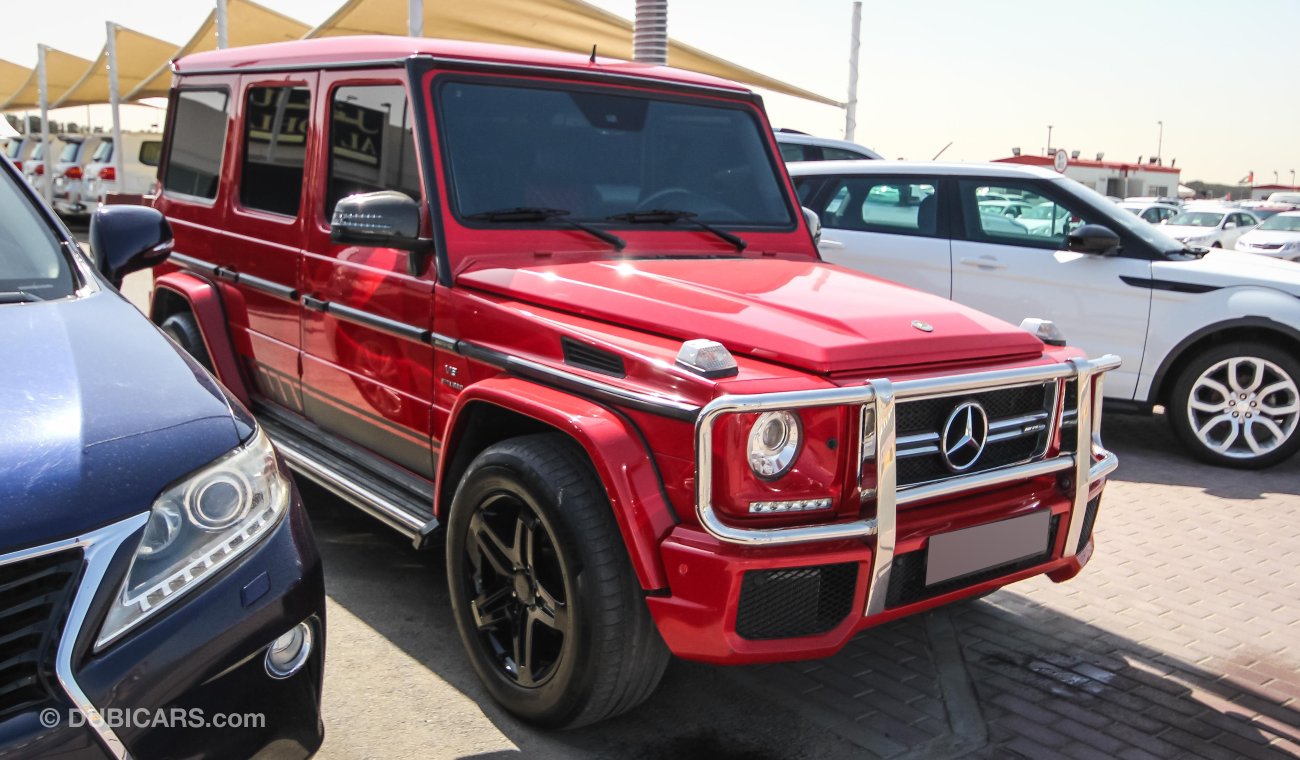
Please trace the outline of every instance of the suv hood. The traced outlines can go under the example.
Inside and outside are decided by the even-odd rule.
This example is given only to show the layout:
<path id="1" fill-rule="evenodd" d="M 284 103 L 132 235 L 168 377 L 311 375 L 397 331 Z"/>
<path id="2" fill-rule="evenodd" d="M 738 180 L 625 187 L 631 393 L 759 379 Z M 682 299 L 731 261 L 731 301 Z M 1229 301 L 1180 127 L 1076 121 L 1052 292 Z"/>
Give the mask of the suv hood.
<path id="1" fill-rule="evenodd" d="M 1152 264 L 1152 278 L 1220 288 L 1243 286 L 1264 287 L 1300 296 L 1300 264 L 1293 262 L 1247 253 L 1224 251 L 1213 249 L 1201 258 L 1178 261 L 1157 261 Z"/>
<path id="2" fill-rule="evenodd" d="M 706 259 L 688 258 L 587 262 L 536 267 L 485 269 L 462 274 L 458 282 L 511 298 L 683 340 L 705 338 L 718 341 L 734 352 L 819 373 L 872 370 L 881 368 L 1041 355 L 1044 344 L 1027 332 L 989 316 L 938 297 L 818 261 L 774 259 Z"/>
<path id="3" fill-rule="evenodd" d="M 5 335 L 5 359 L 0 368 L 0 553 L 69 537 L 147 510 L 165 486 L 237 446 L 242 432 L 221 389 L 125 300 L 106 289 L 87 296 L 57 301 L 0 305 L 0 335 Z"/>

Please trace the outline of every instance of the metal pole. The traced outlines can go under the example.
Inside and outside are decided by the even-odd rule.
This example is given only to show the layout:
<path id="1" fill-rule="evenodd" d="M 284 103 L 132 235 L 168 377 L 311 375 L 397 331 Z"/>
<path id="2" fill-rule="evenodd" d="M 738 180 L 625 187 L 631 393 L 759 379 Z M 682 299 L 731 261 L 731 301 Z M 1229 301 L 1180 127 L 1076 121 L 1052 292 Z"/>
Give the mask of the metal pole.
<path id="1" fill-rule="evenodd" d="M 50 132 L 47 69 L 47 49 L 45 45 L 38 43 L 38 70 L 39 106 L 41 117 L 41 134 L 43 146 L 44 184 L 42 194 L 47 204 L 52 204 L 54 158 L 53 153 L 52 138 Z M 41 177 L 36 177 L 35 181 L 39 184 Z"/>
<path id="2" fill-rule="evenodd" d="M 1163 128 L 1163 121 L 1157 121 L 1159 129 L 1158 138 L 1157 163 L 1159 165 L 1163 165 L 1162 160 L 1162 150 Z"/>
<path id="3" fill-rule="evenodd" d="M 408 5 L 408 35 L 411 37 L 423 37 L 424 5 L 423 0 L 409 0 Z"/>
<path id="4" fill-rule="evenodd" d="M 858 99 L 859 52 L 860 44 L 860 35 L 862 4 L 861 0 L 857 0 L 853 3 L 849 67 L 848 99 L 845 108 L 845 135 L 844 139 L 850 141 L 854 140 L 856 124 L 856 111 Z"/>
<path id="5" fill-rule="evenodd" d="M 660 65 L 666 65 L 668 54 L 667 19 L 668 7 L 668 0 L 637 0 L 636 6 L 634 30 L 634 51 L 633 56 L 635 61 Z"/>
<path id="6" fill-rule="evenodd" d="M 1047 137 L 1047 148 L 1046 153 L 1051 156 L 1052 152 L 1052 148 L 1051 137 L 1053 126 L 1049 124 L 1047 127 L 1048 132 Z"/>
<path id="7" fill-rule="evenodd" d="M 229 47 L 228 12 L 228 0 L 216 0 L 215 12 L 216 18 L 217 44 L 217 49 L 225 49 Z"/>
<path id="8" fill-rule="evenodd" d="M 110 21 L 106 22 L 107 38 L 106 46 L 108 67 L 108 82 L 111 117 L 111 133 L 113 144 L 111 159 L 118 194 L 125 191 L 125 177 L 123 173 L 122 156 L 125 147 L 121 135 L 119 77 L 116 46 L 117 25 Z"/>

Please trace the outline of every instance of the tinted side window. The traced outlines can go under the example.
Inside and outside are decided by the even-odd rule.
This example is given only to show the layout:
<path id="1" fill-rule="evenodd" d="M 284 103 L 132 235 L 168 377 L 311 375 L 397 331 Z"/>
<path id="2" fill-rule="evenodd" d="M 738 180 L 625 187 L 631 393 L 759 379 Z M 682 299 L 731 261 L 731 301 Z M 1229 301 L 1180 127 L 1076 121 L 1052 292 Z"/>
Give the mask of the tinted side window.
<path id="1" fill-rule="evenodd" d="M 141 145 L 138 158 L 139 162 L 147 166 L 158 166 L 160 161 L 162 146 L 162 142 L 157 140 L 144 141 Z"/>
<path id="2" fill-rule="evenodd" d="M 868 157 L 856 152 L 832 147 L 822 147 L 823 160 L 866 160 Z"/>
<path id="3" fill-rule="evenodd" d="M 1067 233 L 1090 221 L 1071 205 L 1060 203 L 1057 199 L 1043 194 L 1036 184 L 1011 180 L 999 181 L 995 184 L 980 180 L 963 180 L 958 183 L 963 216 L 968 237 L 975 241 L 1037 247 L 1059 250 L 1065 249 Z M 979 200 L 993 197 L 1006 199 L 1022 205 L 1026 209 L 1013 219 L 993 211 L 998 205 Z"/>
<path id="4" fill-rule="evenodd" d="M 324 216 L 329 219 L 338 200 L 350 195 L 383 190 L 397 190 L 417 200 L 422 198 L 413 132 L 413 120 L 404 87 L 395 85 L 340 87 L 334 92 L 331 109 L 329 183 Z"/>
<path id="5" fill-rule="evenodd" d="M 216 197 L 226 136 L 228 96 L 224 91 L 191 91 L 181 91 L 176 102 L 168 161 L 163 180 L 164 190 L 209 199 Z"/>
<path id="6" fill-rule="evenodd" d="M 829 199 L 821 214 L 823 224 L 826 228 L 930 236 L 938 234 L 938 211 L 937 180 L 932 178 L 868 177 L 853 177 L 839 180 L 827 195 Z"/>
<path id="7" fill-rule="evenodd" d="M 304 87 L 277 86 L 273 87 L 253 87 L 248 90 L 244 120 L 243 151 L 243 167 L 240 184 L 240 202 L 244 207 L 289 216 L 297 216 L 303 189 L 306 137 L 310 111 L 310 91 Z"/>

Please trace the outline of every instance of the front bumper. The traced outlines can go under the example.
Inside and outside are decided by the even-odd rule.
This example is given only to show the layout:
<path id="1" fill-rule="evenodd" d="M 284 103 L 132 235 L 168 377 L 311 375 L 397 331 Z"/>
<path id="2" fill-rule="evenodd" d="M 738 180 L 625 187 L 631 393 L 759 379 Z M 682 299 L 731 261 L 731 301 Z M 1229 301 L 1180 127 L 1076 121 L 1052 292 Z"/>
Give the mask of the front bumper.
<path id="1" fill-rule="evenodd" d="M 676 655 L 714 662 L 746 662 L 828 656 L 861 629 L 1044 572 L 1059 581 L 1077 574 L 1091 554 L 1090 537 L 1105 479 L 1119 463 L 1101 444 L 1094 400 L 1102 398 L 1102 374 L 1120 364 L 1115 356 L 1091 360 L 1074 359 L 1062 364 L 892 383 L 883 379 L 852 388 L 722 397 L 705 406 L 696 425 L 696 510 L 700 528 L 678 527 L 660 547 L 670 576 L 671 595 L 647 599 L 665 640 Z M 713 426 L 720 415 L 833 405 L 872 405 L 876 446 L 874 492 L 869 497 L 875 514 L 852 521 L 784 528 L 746 529 L 723 521 L 713 508 Z M 898 401 L 1055 380 L 1074 380 L 1076 419 L 1073 446 L 1053 457 L 902 489 L 897 484 L 895 408 Z M 1051 511 L 1048 551 L 1017 564 L 999 565 L 954 585 L 917 588 L 911 575 L 935 535 L 1042 511 Z M 788 636 L 753 635 L 752 621 L 741 619 L 753 613 L 744 596 L 747 572 L 759 582 L 779 583 L 793 589 L 790 605 L 768 600 L 767 605 L 801 607 L 818 624 L 775 628 L 794 632 Z M 782 608 L 772 614 L 797 614 Z"/>
<path id="2" fill-rule="evenodd" d="M 97 655 L 91 649 L 107 607 L 122 579 L 144 521 L 143 514 L 76 539 L 84 552 L 84 567 L 57 651 L 46 704 L 0 721 L 0 758 L 62 757 L 71 760 L 102 760 L 127 757 L 246 758 L 304 758 L 312 756 L 324 737 L 319 703 L 323 671 L 324 589 L 320 558 L 301 501 L 295 492 L 289 512 L 277 527 L 245 556 L 194 591 L 185 600 Z M 303 620 L 313 625 L 315 645 L 305 667 L 286 679 L 272 679 L 265 670 L 264 659 L 268 644 Z"/>

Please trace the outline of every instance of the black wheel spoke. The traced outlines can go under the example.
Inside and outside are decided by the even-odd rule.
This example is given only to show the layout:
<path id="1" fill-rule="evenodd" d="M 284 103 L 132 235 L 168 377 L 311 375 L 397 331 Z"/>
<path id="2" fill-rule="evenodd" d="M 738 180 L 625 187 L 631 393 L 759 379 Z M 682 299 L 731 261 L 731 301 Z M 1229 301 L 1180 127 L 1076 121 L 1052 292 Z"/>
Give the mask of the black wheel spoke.
<path id="1" fill-rule="evenodd" d="M 510 622 L 510 611 L 514 601 L 511 591 L 511 587 L 507 585 L 489 593 L 485 592 L 471 602 L 471 608 L 478 630 L 496 629 Z"/>
<path id="2" fill-rule="evenodd" d="M 482 572 L 482 561 L 486 560 L 497 574 L 504 577 L 510 577 L 518 565 L 515 553 L 504 544 L 488 524 L 480 512 L 471 519 L 469 531 L 474 543 L 474 548 L 471 552 L 471 559 L 477 571 Z"/>
<path id="3" fill-rule="evenodd" d="M 513 648 L 514 660 L 516 668 L 516 675 L 521 685 L 527 686 L 534 684 L 533 659 L 533 617 L 530 613 L 526 612 L 518 616 L 516 628 L 514 633 Z"/>

